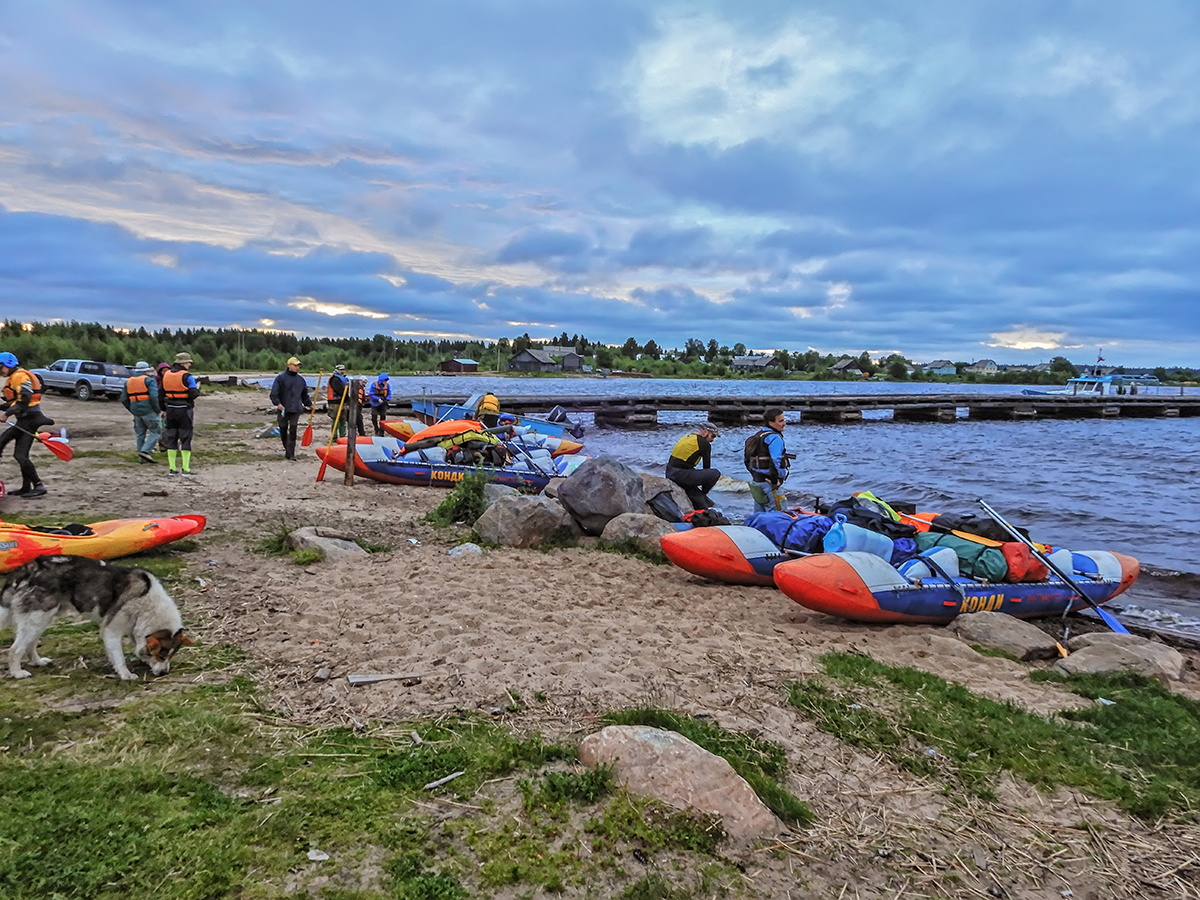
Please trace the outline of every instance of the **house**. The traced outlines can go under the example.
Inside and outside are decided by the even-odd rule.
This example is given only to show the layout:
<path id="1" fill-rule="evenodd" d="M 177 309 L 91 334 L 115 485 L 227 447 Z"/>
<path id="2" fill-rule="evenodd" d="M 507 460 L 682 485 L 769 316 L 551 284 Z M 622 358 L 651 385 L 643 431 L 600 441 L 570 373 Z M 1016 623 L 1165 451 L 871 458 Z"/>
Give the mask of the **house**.
<path id="1" fill-rule="evenodd" d="M 731 364 L 733 369 L 737 371 L 760 371 L 777 366 L 779 363 L 777 358 L 773 355 L 762 355 L 760 356 L 746 356 L 734 357 Z"/>
<path id="2" fill-rule="evenodd" d="M 547 345 L 540 349 L 551 357 L 565 357 L 569 354 L 578 354 L 578 348 L 573 346 L 559 345 Z"/>
<path id="3" fill-rule="evenodd" d="M 582 358 L 578 353 L 568 350 L 561 358 L 561 369 L 565 371 L 580 371 L 583 365 Z"/>
<path id="4" fill-rule="evenodd" d="M 998 373 L 999 368 L 995 361 L 990 359 L 981 359 L 966 367 L 965 371 L 979 374 L 992 375 Z"/>
<path id="5" fill-rule="evenodd" d="M 953 375 L 957 374 L 957 369 L 952 361 L 945 359 L 937 359 L 926 364 L 923 369 L 926 373 L 936 375 Z"/>
<path id="6" fill-rule="evenodd" d="M 850 374 L 867 375 L 868 373 L 864 371 L 858 359 L 850 357 L 847 357 L 840 360 L 832 366 L 832 371 L 838 374 Z"/>
<path id="7" fill-rule="evenodd" d="M 439 370 L 445 372 L 478 372 L 478 362 L 471 359 L 461 358 L 456 358 L 444 361 L 439 364 Z"/>
<path id="8" fill-rule="evenodd" d="M 510 358 L 507 369 L 518 371 L 559 371 L 562 367 L 548 354 L 544 350 L 526 349 Z"/>

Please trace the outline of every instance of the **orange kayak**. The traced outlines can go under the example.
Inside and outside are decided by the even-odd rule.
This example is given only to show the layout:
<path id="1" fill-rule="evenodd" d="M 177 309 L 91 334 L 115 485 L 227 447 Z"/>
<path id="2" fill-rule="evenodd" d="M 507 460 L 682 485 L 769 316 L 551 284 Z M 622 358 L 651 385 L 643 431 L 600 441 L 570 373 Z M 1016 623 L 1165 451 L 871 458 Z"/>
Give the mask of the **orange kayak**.
<path id="1" fill-rule="evenodd" d="M 69 555 L 100 559 L 111 559 L 135 553 L 198 533 L 206 526 L 206 518 L 199 515 L 182 515 L 173 517 L 126 519 L 104 521 L 85 526 L 65 526 L 61 528 L 22 525 L 17 523 L 0 522 L 0 572 L 8 572 L 41 555 Z M 81 530 L 87 533 L 55 533 Z"/>

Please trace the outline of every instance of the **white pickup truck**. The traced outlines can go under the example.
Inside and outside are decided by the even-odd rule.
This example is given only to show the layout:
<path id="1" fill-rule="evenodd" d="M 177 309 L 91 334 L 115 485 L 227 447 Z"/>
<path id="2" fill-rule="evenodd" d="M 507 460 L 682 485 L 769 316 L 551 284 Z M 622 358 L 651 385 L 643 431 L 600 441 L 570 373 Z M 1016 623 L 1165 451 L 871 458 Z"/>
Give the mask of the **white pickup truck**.
<path id="1" fill-rule="evenodd" d="M 59 359 L 47 367 L 32 370 L 42 382 L 44 390 L 56 390 L 67 395 L 73 394 L 81 400 L 88 400 L 98 396 L 106 396 L 114 399 L 119 397 L 126 382 L 132 373 L 125 365 L 76 359 Z"/>

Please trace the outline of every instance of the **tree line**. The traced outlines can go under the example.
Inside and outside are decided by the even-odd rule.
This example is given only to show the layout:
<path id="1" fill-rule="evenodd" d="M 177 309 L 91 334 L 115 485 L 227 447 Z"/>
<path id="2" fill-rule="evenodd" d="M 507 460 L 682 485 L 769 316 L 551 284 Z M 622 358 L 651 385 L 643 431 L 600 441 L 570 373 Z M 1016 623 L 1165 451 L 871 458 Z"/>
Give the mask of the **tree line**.
<path id="1" fill-rule="evenodd" d="M 582 335 L 563 333 L 551 342 L 536 341 L 527 333 L 490 342 L 467 340 L 401 340 L 379 333 L 370 338 L 301 337 L 292 333 L 249 329 L 121 329 L 95 323 L 25 323 L 10 321 L 0 324 L 0 349 L 12 352 L 28 367 L 45 366 L 59 358 L 77 358 L 128 364 L 144 360 L 154 365 L 186 350 L 194 359 L 193 372 L 282 371 L 288 357 L 297 355 L 306 371 L 330 370 L 339 362 L 355 372 L 387 371 L 396 374 L 433 371 L 450 358 L 467 358 L 477 362 L 481 371 L 506 371 L 509 360 L 526 349 L 570 347 L 594 368 L 642 372 L 661 377 L 736 377 L 776 379 L 857 380 L 870 375 L 891 380 L 1059 384 L 1079 374 L 1079 369 L 1063 357 L 1054 357 L 1046 371 L 1002 372 L 992 376 L 968 371 L 969 362 L 955 362 L 956 375 L 934 375 L 916 367 L 899 353 L 874 361 L 865 350 L 858 357 L 781 349 L 773 352 L 775 366 L 749 371 L 734 368 L 734 359 L 750 352 L 742 342 L 724 346 L 715 339 L 689 338 L 682 348 L 664 348 L 653 339 L 641 343 L 631 336 L 620 347 L 594 342 Z M 1158 368 L 1153 371 L 1162 381 L 1191 381 L 1197 377 L 1190 369 Z M 841 373 L 833 367 L 847 358 L 858 364 Z"/>

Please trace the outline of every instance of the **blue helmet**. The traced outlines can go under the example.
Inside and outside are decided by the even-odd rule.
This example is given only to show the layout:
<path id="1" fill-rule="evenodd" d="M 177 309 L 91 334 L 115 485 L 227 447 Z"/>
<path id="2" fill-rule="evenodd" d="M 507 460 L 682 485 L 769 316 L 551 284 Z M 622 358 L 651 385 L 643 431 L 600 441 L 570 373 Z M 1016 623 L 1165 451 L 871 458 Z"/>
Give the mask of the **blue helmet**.
<path id="1" fill-rule="evenodd" d="M 385 372 L 381 372 L 378 377 L 378 381 L 382 381 L 385 382 L 389 380 L 389 375 Z"/>
<path id="2" fill-rule="evenodd" d="M 12 352 L 4 352 L 0 354 L 0 365 L 14 370 L 18 365 L 18 359 Z"/>

